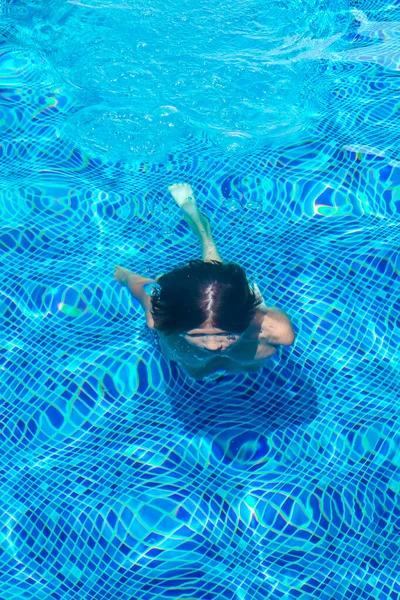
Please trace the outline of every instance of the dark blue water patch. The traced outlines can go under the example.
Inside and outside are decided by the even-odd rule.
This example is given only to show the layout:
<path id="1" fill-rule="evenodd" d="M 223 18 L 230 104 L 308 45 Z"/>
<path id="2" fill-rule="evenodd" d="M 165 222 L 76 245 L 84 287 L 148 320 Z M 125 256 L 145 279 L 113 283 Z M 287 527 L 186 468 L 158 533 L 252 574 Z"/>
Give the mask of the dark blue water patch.
<path id="1" fill-rule="evenodd" d="M 120 395 L 115 386 L 114 381 L 112 377 L 109 373 L 106 373 L 102 381 L 102 386 L 104 399 L 112 403 L 119 399 Z"/>
<path id="2" fill-rule="evenodd" d="M 152 360 L 150 363 L 150 370 L 149 368 L 150 374 L 150 379 L 153 387 L 157 388 L 161 383 L 163 380 L 162 372 L 160 369 L 159 364 L 157 364 Z"/>
<path id="3" fill-rule="evenodd" d="M 96 378 L 90 375 L 83 383 L 79 392 L 78 400 L 86 404 L 89 409 L 93 409 L 95 406 L 98 399 L 98 382 Z"/>
<path id="4" fill-rule="evenodd" d="M 335 207 L 336 204 L 335 199 L 335 192 L 336 191 L 331 188 L 327 187 L 324 191 L 320 193 L 316 199 L 317 202 L 322 204 L 325 206 Z"/>
<path id="5" fill-rule="evenodd" d="M 5 251 L 13 250 L 19 246 L 21 237 L 21 230 L 17 229 L 11 229 L 5 233 L 0 236 L 0 251 L 7 252 Z"/>
<path id="6" fill-rule="evenodd" d="M 239 461 L 240 463 L 244 463 L 258 461 L 267 456 L 270 451 L 267 439 L 263 436 L 250 431 L 239 432 L 236 436 L 232 430 L 230 440 L 225 443 L 217 438 L 213 440 L 212 447 L 212 451 L 216 459 L 221 461 L 226 464 Z"/>
<path id="7" fill-rule="evenodd" d="M 52 426 L 58 429 L 63 426 L 64 422 L 64 418 L 62 414 L 59 412 L 55 406 L 49 406 L 45 413 L 47 416 Z"/>
<path id="8" fill-rule="evenodd" d="M 137 371 L 138 381 L 137 394 L 144 394 L 147 392 L 149 384 L 148 379 L 148 374 L 146 366 L 142 359 L 139 359 L 137 363 Z"/>
<path id="9" fill-rule="evenodd" d="M 223 197 L 227 199 L 231 197 L 231 189 L 232 181 L 233 181 L 235 177 L 234 175 L 231 175 L 222 181 L 221 186 L 221 192 Z"/>
<path id="10" fill-rule="evenodd" d="M 393 167 L 389 165 L 383 165 L 379 171 L 379 177 L 380 181 L 384 182 L 388 181 L 391 177 L 393 173 Z"/>
<path id="11" fill-rule="evenodd" d="M 66 404 L 67 403 L 74 399 L 79 391 L 79 387 L 74 381 L 66 380 L 66 386 L 61 394 L 61 399 L 62 397 Z"/>

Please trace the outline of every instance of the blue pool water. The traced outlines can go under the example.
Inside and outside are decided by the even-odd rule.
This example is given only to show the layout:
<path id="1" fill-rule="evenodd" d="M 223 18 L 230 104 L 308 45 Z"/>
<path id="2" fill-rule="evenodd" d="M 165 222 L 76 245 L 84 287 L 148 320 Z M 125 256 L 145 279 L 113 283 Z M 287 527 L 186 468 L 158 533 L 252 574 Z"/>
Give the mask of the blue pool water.
<path id="1" fill-rule="evenodd" d="M 386 0 L 245 0 L 239 2 L 132 0 L 0 0 L 1 254 L 1 469 L 0 600 L 186 600 L 400 599 L 399 327 L 400 323 L 400 131 L 399 126 L 400 4 Z M 211 222 L 222 257 L 240 263 L 258 284 L 266 300 L 288 311 L 297 334 L 295 346 L 283 349 L 277 365 L 254 374 L 227 376 L 217 383 L 195 381 L 162 356 L 136 301 L 111 278 L 116 263 L 153 278 L 183 261 L 199 256 L 199 247 L 166 191 L 173 181 L 190 182 Z"/>

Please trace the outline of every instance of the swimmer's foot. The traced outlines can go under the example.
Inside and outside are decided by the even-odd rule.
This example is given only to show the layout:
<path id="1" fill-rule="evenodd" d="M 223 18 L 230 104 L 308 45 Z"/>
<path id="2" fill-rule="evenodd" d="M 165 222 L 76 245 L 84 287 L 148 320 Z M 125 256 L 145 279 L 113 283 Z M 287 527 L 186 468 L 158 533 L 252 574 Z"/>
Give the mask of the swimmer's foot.
<path id="1" fill-rule="evenodd" d="M 202 241 L 206 242 L 211 236 L 211 231 L 209 221 L 198 208 L 192 189 L 188 184 L 173 184 L 167 188 L 175 200 L 182 210 L 184 217 L 191 229 Z"/>
<path id="2" fill-rule="evenodd" d="M 170 186 L 169 185 L 168 189 L 173 197 L 181 208 L 186 204 L 195 204 L 195 201 L 192 189 L 189 185 L 185 184 L 174 184 Z"/>
<path id="3" fill-rule="evenodd" d="M 212 237 L 210 224 L 207 218 L 199 209 L 196 203 L 192 189 L 188 184 L 174 184 L 168 188 L 171 194 L 181 209 L 185 219 L 193 233 L 197 235 L 202 245 L 202 256 L 204 261 L 209 261 L 211 260 L 223 262 L 219 254 Z"/>

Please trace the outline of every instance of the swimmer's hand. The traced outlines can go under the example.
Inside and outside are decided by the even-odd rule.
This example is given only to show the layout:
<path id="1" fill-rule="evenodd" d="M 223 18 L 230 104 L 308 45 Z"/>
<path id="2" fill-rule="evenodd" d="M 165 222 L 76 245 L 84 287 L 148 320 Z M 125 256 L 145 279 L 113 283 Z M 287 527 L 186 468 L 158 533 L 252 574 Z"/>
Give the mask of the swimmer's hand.
<path id="1" fill-rule="evenodd" d="M 144 277 L 116 264 L 114 268 L 114 279 L 123 285 L 127 286 L 135 297 L 137 297 L 137 295 L 142 293 L 143 286 L 149 283 L 156 283 L 154 279 Z"/>
<path id="2" fill-rule="evenodd" d="M 128 285 L 128 279 L 130 275 L 133 275 L 133 273 L 127 269 L 117 265 L 114 268 L 114 279 L 123 285 Z"/>
<path id="3" fill-rule="evenodd" d="M 185 184 L 174 184 L 170 186 L 169 185 L 168 189 L 175 200 L 180 207 L 188 203 L 195 203 L 194 196 L 192 189 L 189 185 Z"/>

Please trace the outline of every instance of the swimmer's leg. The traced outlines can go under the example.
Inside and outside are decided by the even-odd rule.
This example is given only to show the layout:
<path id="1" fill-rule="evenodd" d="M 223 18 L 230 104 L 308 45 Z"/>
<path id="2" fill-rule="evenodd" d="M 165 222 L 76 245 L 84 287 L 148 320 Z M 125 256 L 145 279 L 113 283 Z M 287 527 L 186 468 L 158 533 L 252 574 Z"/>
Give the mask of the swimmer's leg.
<path id="1" fill-rule="evenodd" d="M 184 217 L 192 231 L 200 240 L 202 248 L 202 260 L 207 261 L 214 260 L 223 262 L 214 242 L 212 236 L 210 224 L 208 220 L 205 216 L 199 209 L 190 186 L 185 184 L 174 184 L 168 188 L 171 194 L 181 208 Z"/>

